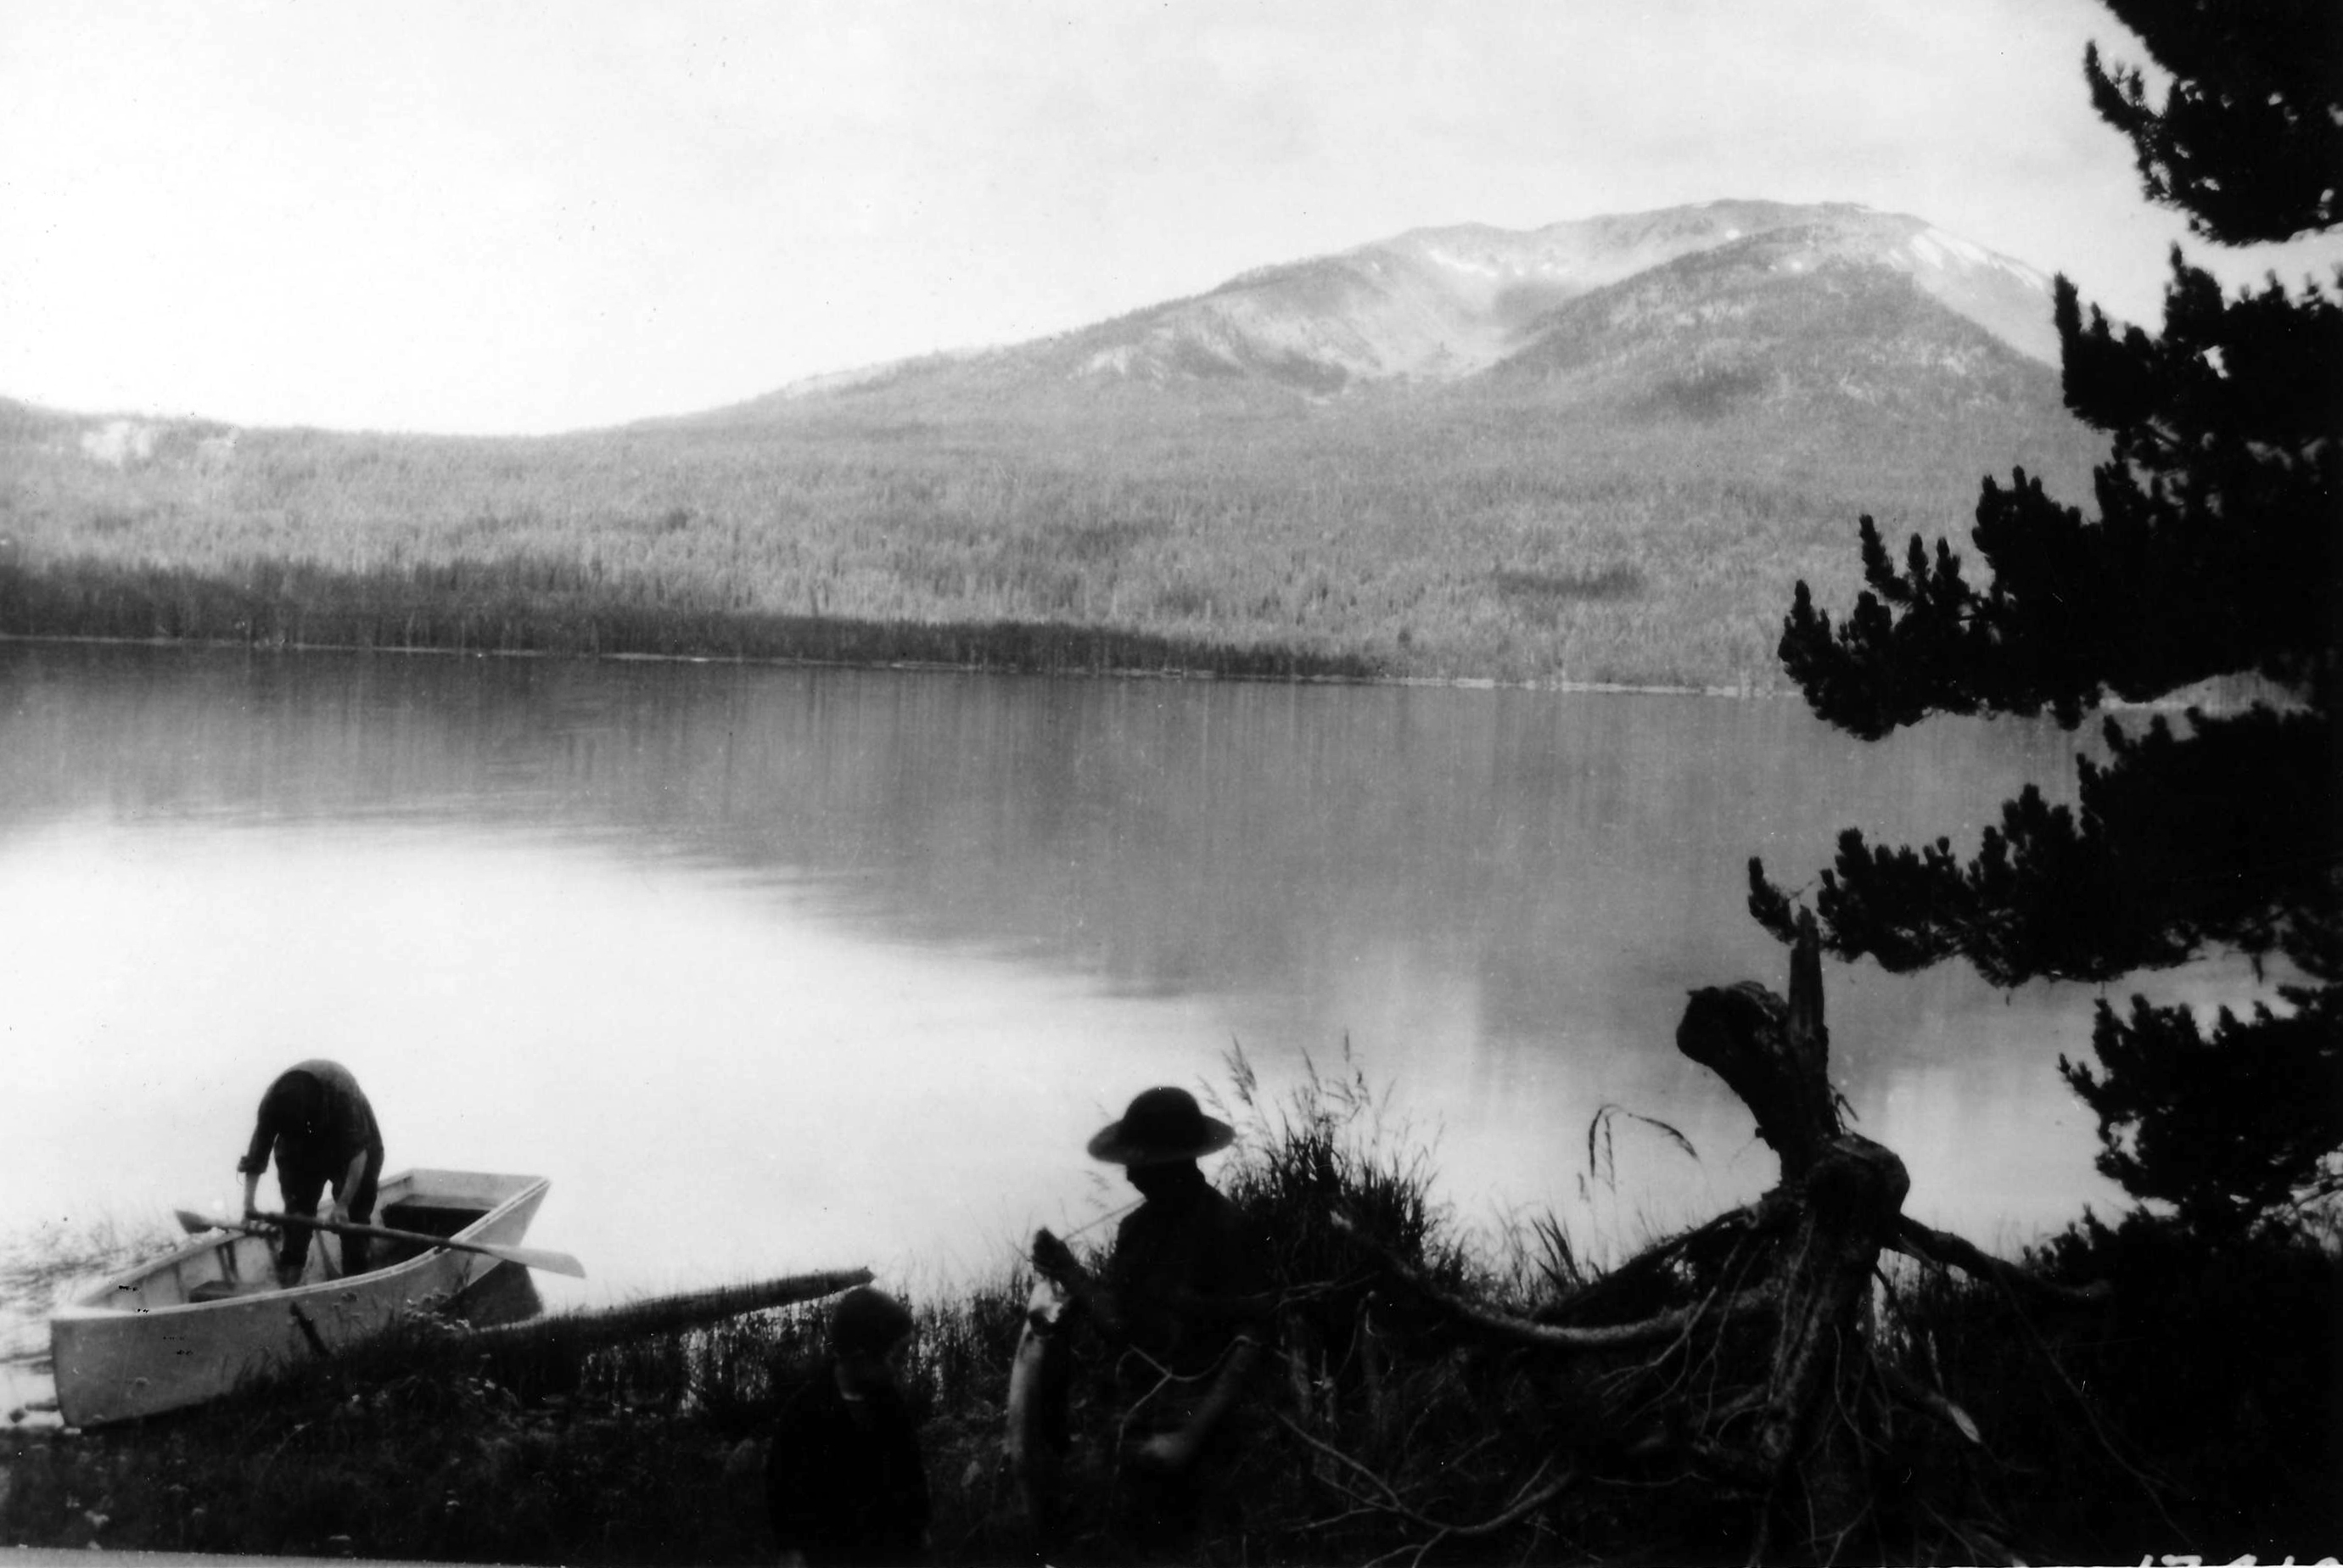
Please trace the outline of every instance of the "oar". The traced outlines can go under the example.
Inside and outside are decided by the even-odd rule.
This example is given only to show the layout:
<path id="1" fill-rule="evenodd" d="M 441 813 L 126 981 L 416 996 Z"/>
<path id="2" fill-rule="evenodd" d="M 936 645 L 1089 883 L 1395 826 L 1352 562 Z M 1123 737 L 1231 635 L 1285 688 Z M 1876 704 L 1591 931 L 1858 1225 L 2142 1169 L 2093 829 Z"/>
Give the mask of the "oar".
<path id="1" fill-rule="evenodd" d="M 274 1224 L 289 1224 L 337 1233 L 411 1242 L 425 1246 L 476 1252 L 509 1262 L 582 1279 L 587 1277 L 582 1262 L 569 1254 L 553 1251 L 464 1241 L 402 1230 L 349 1222 L 338 1222 L 301 1216 L 265 1213 L 256 1218 Z M 259 1233 L 254 1226 L 215 1220 L 186 1211 L 175 1211 L 178 1222 L 191 1234 L 216 1228 Z"/>

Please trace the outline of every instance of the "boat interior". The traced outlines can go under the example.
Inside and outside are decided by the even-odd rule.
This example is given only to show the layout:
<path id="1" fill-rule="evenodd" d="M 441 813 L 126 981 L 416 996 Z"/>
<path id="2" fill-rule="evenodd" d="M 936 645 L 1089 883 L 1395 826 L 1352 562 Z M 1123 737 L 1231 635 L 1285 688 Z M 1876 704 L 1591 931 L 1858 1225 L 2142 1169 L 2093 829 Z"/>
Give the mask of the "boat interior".
<path id="1" fill-rule="evenodd" d="M 77 1301 L 79 1306 L 132 1312 L 227 1300 L 277 1290 L 274 1236 L 219 1230 L 192 1239 L 187 1245 L 98 1286 Z M 538 1184 L 538 1178 L 426 1170 L 399 1172 L 382 1181 L 371 1224 L 452 1239 Z M 314 1233 L 302 1285 L 320 1284 L 342 1278 L 340 1238 L 322 1231 Z M 432 1250 L 422 1242 L 376 1239 L 368 1273 L 395 1269 Z"/>

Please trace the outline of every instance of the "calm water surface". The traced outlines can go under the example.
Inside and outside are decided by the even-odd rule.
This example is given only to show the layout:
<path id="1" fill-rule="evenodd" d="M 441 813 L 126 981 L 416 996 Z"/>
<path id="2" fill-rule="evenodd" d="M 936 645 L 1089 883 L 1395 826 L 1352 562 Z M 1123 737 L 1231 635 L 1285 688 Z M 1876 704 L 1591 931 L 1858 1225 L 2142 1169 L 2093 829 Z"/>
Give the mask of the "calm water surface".
<path id="1" fill-rule="evenodd" d="M 1438 689 L 1118 682 L 738 668 L 11 646 L 0 649 L 0 1231 L 226 1202 L 258 1091 L 286 1063 L 323 1054 L 354 1069 L 384 1121 L 392 1162 L 541 1172 L 554 1186 L 530 1240 L 581 1254 L 593 1283 L 547 1282 L 548 1300 L 593 1299 L 800 1268 L 867 1263 L 915 1291 L 1005 1262 L 1034 1222 L 1078 1226 L 1127 1197 L 1081 1153 L 1088 1134 L 1151 1081 L 1228 1089 L 1225 1055 L 1239 1043 L 1273 1098 L 1347 1050 L 1433 1154 L 1443 1194 L 1471 1224 L 1552 1209 L 1600 1247 L 1753 1195 L 1775 1171 L 1738 1102 L 1672 1045 L 1686 990 L 1750 977 L 1782 989 L 1785 956 L 1744 913 L 1745 858 L 1804 881 L 1846 823 L 1904 838 L 1973 830 L 2024 779 L 2070 791 L 2074 741 L 2050 726 L 1943 722 L 1869 748 L 1827 731 L 1793 702 Z M 2091 1170 L 2091 1122 L 2054 1073 L 2058 1053 L 2087 1054 L 2091 990 L 2038 985 L 2004 995 L 1951 970 L 1898 979 L 1865 965 L 1827 970 L 1835 1074 L 1863 1128 L 1911 1165 L 1912 1212 L 2006 1247 L 2111 1196 Z M 1588 1123 L 1605 1104 L 1666 1120 L 1692 1139 L 1697 1161 L 1631 1121 L 1589 1181 Z M 2198 969 L 2149 989 L 2168 999 L 2227 975 Z"/>

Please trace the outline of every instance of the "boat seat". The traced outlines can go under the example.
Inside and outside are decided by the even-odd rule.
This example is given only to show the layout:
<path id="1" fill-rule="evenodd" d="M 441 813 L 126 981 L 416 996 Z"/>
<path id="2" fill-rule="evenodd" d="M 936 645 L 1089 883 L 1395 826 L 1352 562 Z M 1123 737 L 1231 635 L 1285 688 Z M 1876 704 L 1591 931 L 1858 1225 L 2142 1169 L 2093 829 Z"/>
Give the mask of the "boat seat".
<path id="1" fill-rule="evenodd" d="M 266 1284 L 215 1280 L 205 1282 L 194 1287 L 187 1294 L 191 1303 L 202 1303 L 263 1292 L 273 1288 Z"/>

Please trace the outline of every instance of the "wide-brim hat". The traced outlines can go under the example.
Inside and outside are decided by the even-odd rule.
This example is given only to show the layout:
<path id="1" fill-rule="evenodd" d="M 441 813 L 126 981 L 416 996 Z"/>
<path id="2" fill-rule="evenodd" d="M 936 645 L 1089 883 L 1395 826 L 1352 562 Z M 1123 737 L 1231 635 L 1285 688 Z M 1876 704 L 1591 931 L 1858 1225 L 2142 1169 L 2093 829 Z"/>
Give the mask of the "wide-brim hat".
<path id="1" fill-rule="evenodd" d="M 1195 1159 L 1227 1148 L 1236 1137 L 1232 1126 L 1203 1112 L 1192 1094 L 1179 1088 L 1161 1087 L 1145 1090 L 1132 1099 L 1123 1116 L 1097 1133 L 1088 1143 L 1088 1153 L 1101 1161 L 1130 1167 Z"/>

